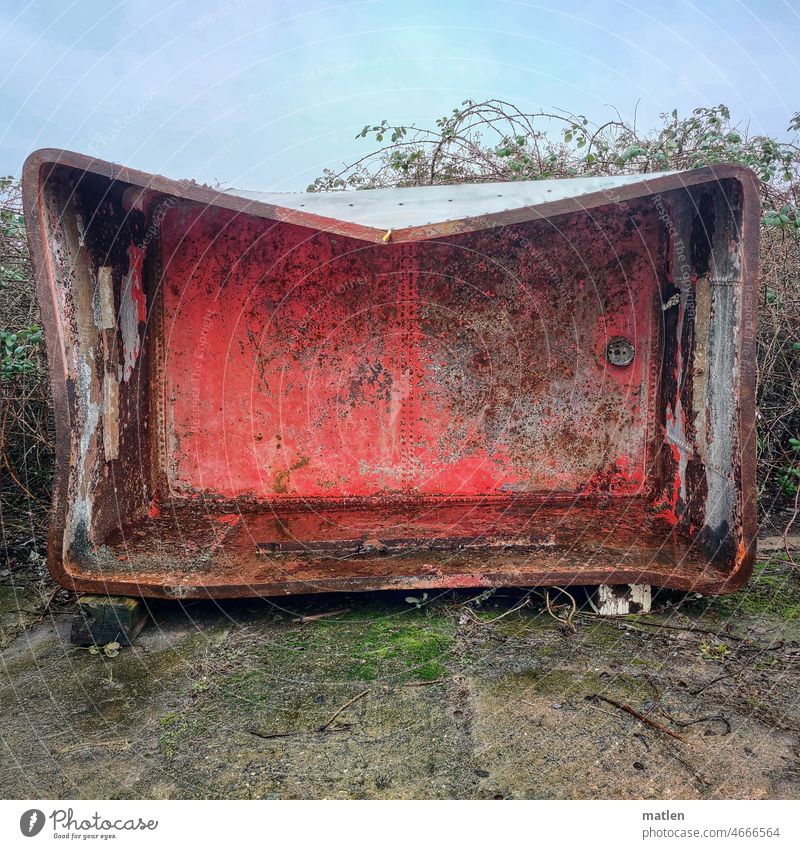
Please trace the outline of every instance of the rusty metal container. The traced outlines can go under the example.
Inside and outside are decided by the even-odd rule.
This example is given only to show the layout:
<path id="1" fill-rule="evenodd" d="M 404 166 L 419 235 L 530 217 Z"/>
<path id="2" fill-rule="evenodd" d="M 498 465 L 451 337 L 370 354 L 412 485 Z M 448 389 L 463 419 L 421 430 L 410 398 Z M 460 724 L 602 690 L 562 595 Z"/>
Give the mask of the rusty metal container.
<path id="1" fill-rule="evenodd" d="M 42 150 L 27 159 L 23 191 L 56 403 L 57 463 L 49 559 L 54 578 L 73 589 L 170 598 L 211 597 L 366 589 L 642 583 L 714 593 L 733 590 L 746 581 L 755 550 L 754 413 L 756 276 L 759 200 L 752 172 L 728 164 L 683 173 L 323 194 L 239 194 L 166 179 L 61 150 Z"/>

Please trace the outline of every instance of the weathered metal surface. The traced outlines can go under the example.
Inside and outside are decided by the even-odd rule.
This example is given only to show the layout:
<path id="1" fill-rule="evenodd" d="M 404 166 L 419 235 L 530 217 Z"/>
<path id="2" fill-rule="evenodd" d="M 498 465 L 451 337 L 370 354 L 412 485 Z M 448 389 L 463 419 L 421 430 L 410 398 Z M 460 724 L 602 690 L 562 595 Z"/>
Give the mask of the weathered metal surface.
<path id="1" fill-rule="evenodd" d="M 605 216 L 602 230 L 585 212 L 562 219 L 557 230 L 550 222 L 535 222 L 410 245 L 370 245 L 256 218 L 241 219 L 217 208 L 175 207 L 164 220 L 163 327 L 169 341 L 164 364 L 167 421 L 166 472 L 172 496 L 204 492 L 228 498 L 326 498 L 389 495 L 474 496 L 593 489 L 615 474 L 617 492 L 637 491 L 644 481 L 652 351 L 659 256 L 664 248 L 653 210 L 641 209 L 635 229 L 618 216 Z M 607 338 L 621 334 L 643 340 L 639 357 L 628 369 L 609 369 L 604 358 Z M 199 357 L 196 342 L 198 327 L 209 341 Z M 580 267 L 573 273 L 579 244 Z M 624 268 L 618 257 L 633 257 Z"/>
<path id="2" fill-rule="evenodd" d="M 537 210 L 544 205 L 566 200 L 573 202 L 601 193 L 609 197 L 625 187 L 642 183 L 642 175 L 619 175 L 605 177 L 469 184 L 361 191 L 314 193 L 275 193 L 229 190 L 230 194 L 250 200 L 373 228 L 383 231 L 413 228 L 423 225 L 483 218 L 489 215 L 506 213 L 510 210 L 530 210 L 531 217 L 537 217 Z M 651 180 L 669 175 L 670 171 L 646 175 Z"/>
<path id="3" fill-rule="evenodd" d="M 653 584 L 720 592 L 745 582 L 754 551 L 753 350 L 758 199 L 751 172 L 734 166 L 603 182 L 585 181 L 356 193 L 322 202 L 304 195 L 263 203 L 113 166 L 61 151 L 44 151 L 27 160 L 24 191 L 56 399 L 58 458 L 49 562 L 56 578 L 70 587 L 169 597 L 222 596 L 340 589 L 566 583 Z"/>

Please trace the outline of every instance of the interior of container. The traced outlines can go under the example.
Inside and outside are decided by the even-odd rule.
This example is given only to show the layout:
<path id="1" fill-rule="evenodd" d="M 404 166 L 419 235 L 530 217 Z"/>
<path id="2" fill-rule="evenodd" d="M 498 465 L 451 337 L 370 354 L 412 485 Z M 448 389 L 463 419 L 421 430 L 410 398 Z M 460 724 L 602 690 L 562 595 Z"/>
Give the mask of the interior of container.
<path id="1" fill-rule="evenodd" d="M 70 364 L 71 502 L 64 523 L 63 562 L 75 576 L 137 586 L 139 594 L 225 595 L 400 587 L 629 583 L 704 587 L 722 582 L 740 542 L 732 531 L 738 511 L 735 409 L 731 400 L 738 263 L 738 185 L 724 182 L 543 218 L 413 241 L 370 241 L 152 191 L 57 166 L 48 174 L 45 206 Z"/>

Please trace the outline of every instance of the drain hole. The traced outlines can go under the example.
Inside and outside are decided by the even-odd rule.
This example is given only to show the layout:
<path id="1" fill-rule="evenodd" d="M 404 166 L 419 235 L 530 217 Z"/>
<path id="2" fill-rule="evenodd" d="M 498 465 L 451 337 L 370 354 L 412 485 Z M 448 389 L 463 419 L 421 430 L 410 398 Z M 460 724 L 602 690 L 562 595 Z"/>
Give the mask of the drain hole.
<path id="1" fill-rule="evenodd" d="M 635 352 L 634 346 L 627 340 L 623 338 L 615 338 L 608 343 L 606 351 L 606 356 L 609 363 L 616 366 L 627 366 L 633 361 Z"/>

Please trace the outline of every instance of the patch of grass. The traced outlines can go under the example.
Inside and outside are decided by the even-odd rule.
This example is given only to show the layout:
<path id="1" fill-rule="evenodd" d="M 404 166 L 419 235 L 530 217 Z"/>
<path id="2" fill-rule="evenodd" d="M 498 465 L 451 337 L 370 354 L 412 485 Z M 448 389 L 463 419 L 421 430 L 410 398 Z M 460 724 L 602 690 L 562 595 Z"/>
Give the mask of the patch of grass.
<path id="1" fill-rule="evenodd" d="M 362 680 L 369 681 L 387 677 L 428 681 L 447 676 L 448 670 L 446 665 L 453 642 L 453 637 L 435 628 L 411 624 L 399 625 L 395 623 L 385 624 L 379 621 L 365 631 L 356 642 L 357 654 L 357 663 L 353 668 L 357 677 Z"/>
<path id="2" fill-rule="evenodd" d="M 470 607 L 471 614 L 478 620 L 486 625 L 490 625 L 495 633 L 514 638 L 523 639 L 534 633 L 543 632 L 556 632 L 559 624 L 547 614 L 543 607 L 538 607 L 531 603 L 527 606 L 508 615 L 504 615 L 515 602 L 511 601 L 504 606 L 499 604 L 493 604 L 489 607 Z"/>
<path id="3" fill-rule="evenodd" d="M 382 681 L 391 684 L 412 681 L 429 681 L 447 677 L 452 659 L 455 626 L 451 618 L 427 610 L 410 610 L 406 607 L 380 607 L 366 619 L 363 612 L 288 628 L 273 634 L 251 656 L 249 667 L 218 678 L 200 698 L 213 711 L 220 697 L 227 717 L 236 716 L 262 730 L 291 731 L 313 728 L 326 720 L 337 706 L 354 694 L 362 682 Z"/>
<path id="4" fill-rule="evenodd" d="M 32 611 L 35 607 L 36 600 L 31 591 L 26 588 L 16 587 L 9 584 L 7 585 L 0 585 L 0 616 L 4 616 L 10 614 L 15 617 L 22 613 L 26 613 Z"/>
<path id="5" fill-rule="evenodd" d="M 391 683 L 413 680 L 427 681 L 447 676 L 454 639 L 454 624 L 449 617 L 432 613 L 430 609 L 414 610 L 393 607 L 379 610 L 368 618 L 352 614 L 333 620 L 322 620 L 287 631 L 261 655 L 264 663 L 272 675 L 307 680 L 345 681 L 367 681 L 384 680 Z"/>
<path id="6" fill-rule="evenodd" d="M 4 648 L 16 637 L 18 633 L 37 617 L 37 609 L 40 605 L 41 601 L 30 588 L 26 588 L 10 585 L 0 585 L 0 648 Z"/>
<path id="7" fill-rule="evenodd" d="M 730 619 L 743 614 L 761 619 L 776 618 L 787 622 L 800 620 L 800 584 L 779 559 L 756 563 L 750 582 L 741 590 L 733 594 L 692 600 L 682 604 L 682 610 L 688 614 L 707 613 L 723 619 Z"/>
<path id="8" fill-rule="evenodd" d="M 605 654 L 616 653 L 622 650 L 625 655 L 629 654 L 629 645 L 623 632 L 612 622 L 597 618 L 582 621 L 577 633 L 577 637 L 582 647 Z"/>
<path id="9" fill-rule="evenodd" d="M 162 717 L 159 721 L 162 730 L 158 740 L 158 749 L 166 759 L 172 760 L 183 743 L 196 732 L 198 725 L 198 719 L 189 717 L 186 712 L 171 712 Z"/>
<path id="10" fill-rule="evenodd" d="M 707 660 L 712 660 L 723 661 L 730 653 L 730 648 L 726 643 L 720 642 L 702 642 L 700 646 L 700 652 L 702 657 Z"/>
<path id="11" fill-rule="evenodd" d="M 364 688 L 364 682 L 379 681 L 389 683 L 434 680 L 449 675 L 455 626 L 451 617 L 425 608 L 417 610 L 402 604 L 372 607 L 366 615 L 363 609 L 332 619 L 299 624 L 294 622 L 270 628 L 249 643 L 248 650 L 227 658 L 223 652 L 217 671 L 188 688 L 191 696 L 183 711 L 169 714 L 160 719 L 158 748 L 166 760 L 177 763 L 190 755 L 195 740 L 221 726 L 255 729 L 261 733 L 309 733 L 327 721 L 336 709 Z"/>

